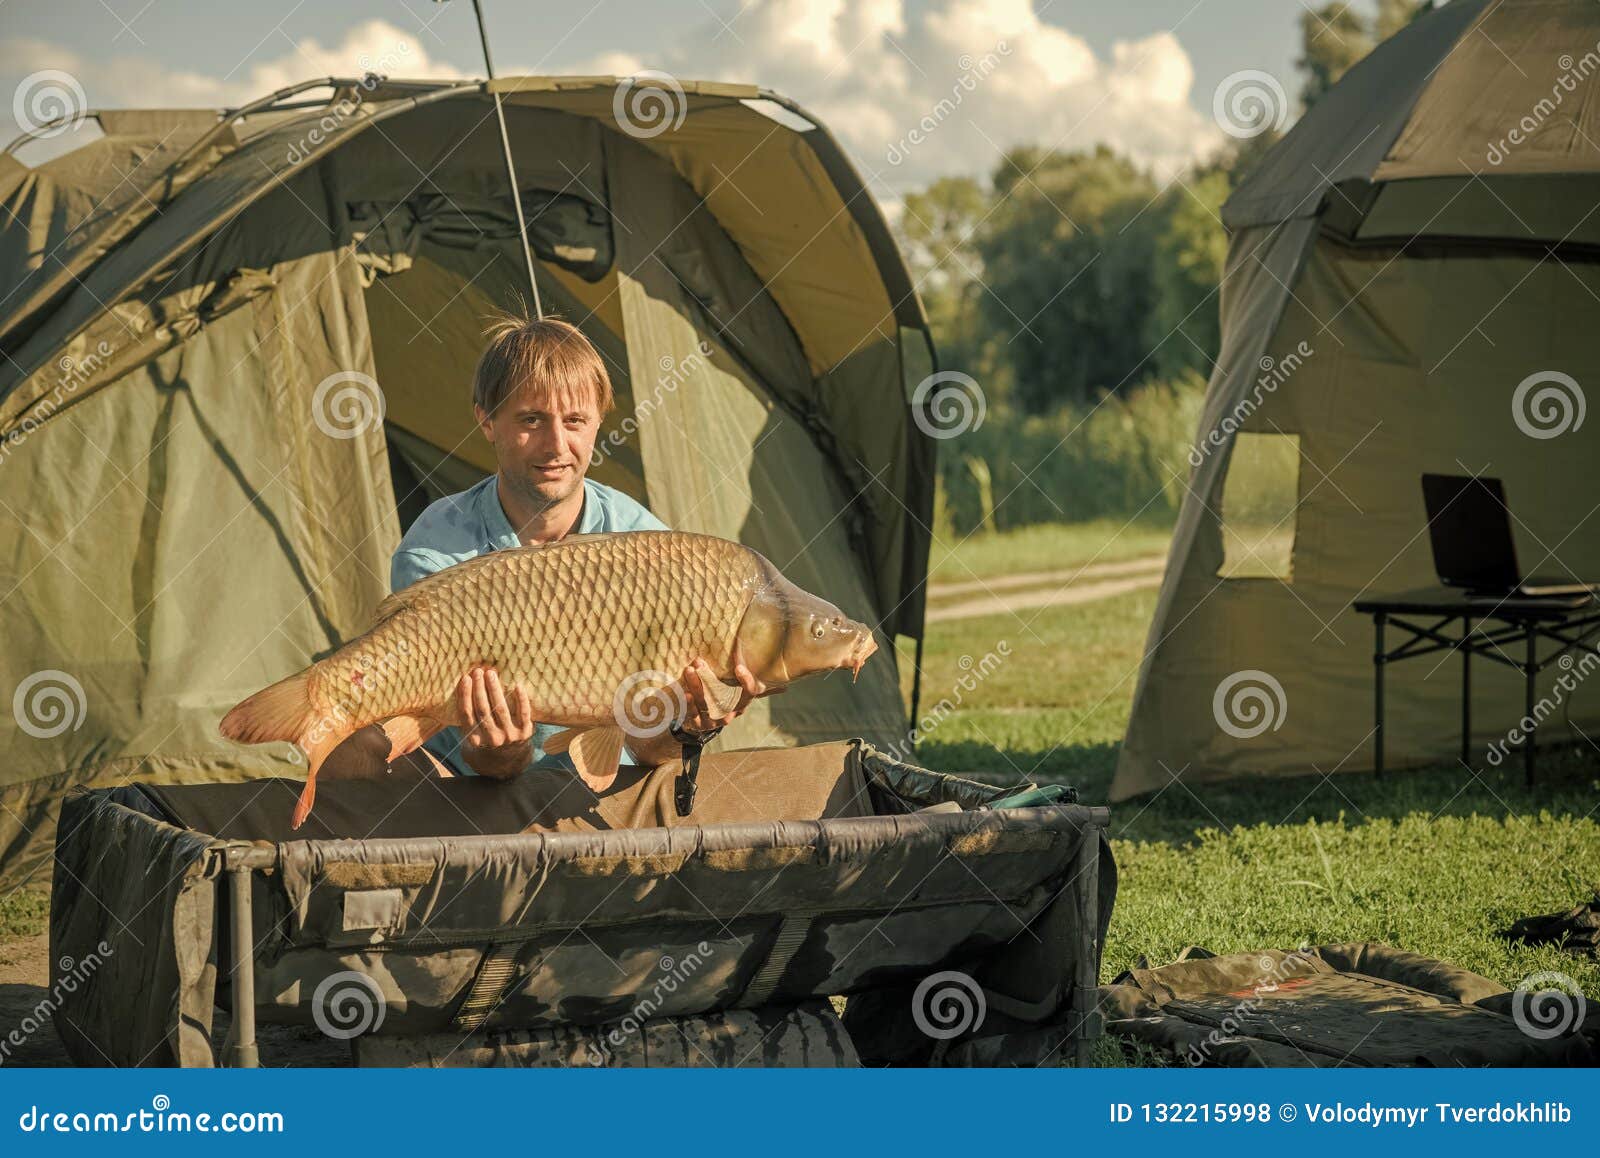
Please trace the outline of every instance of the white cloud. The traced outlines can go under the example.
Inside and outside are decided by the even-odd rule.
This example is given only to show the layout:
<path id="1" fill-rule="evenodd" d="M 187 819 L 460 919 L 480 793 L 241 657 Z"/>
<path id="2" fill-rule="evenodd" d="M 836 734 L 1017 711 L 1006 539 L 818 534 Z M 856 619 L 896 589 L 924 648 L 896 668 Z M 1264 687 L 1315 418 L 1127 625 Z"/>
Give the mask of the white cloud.
<path id="1" fill-rule="evenodd" d="M 459 70 L 429 57 L 418 38 L 383 20 L 368 20 L 350 28 L 336 45 L 325 46 L 315 38 L 305 38 L 283 53 L 242 67 L 226 77 L 170 68 L 142 55 L 122 55 L 95 61 L 70 48 L 32 39 L 0 40 L 0 92 L 15 96 L 2 111 L 15 126 L 26 80 L 44 67 L 68 73 L 78 80 L 90 107 L 199 108 L 236 106 L 297 82 L 321 76 L 360 76 L 369 71 L 411 79 L 447 79 L 462 76 Z"/>
<path id="2" fill-rule="evenodd" d="M 1004 148 L 1026 143 L 1072 149 L 1108 143 L 1162 172 L 1170 172 L 1222 140 L 1213 123 L 1190 104 L 1194 70 L 1184 49 L 1170 32 L 1115 44 L 1103 59 L 1079 36 L 1039 19 L 1030 0 L 931 0 L 912 9 L 908 0 L 753 0 L 724 27 L 714 19 L 667 38 L 647 56 L 619 52 L 550 62 L 550 71 L 622 75 L 655 68 L 680 78 L 755 82 L 790 96 L 824 120 L 847 148 L 879 196 L 887 200 L 943 174 L 988 174 Z M 0 93 L 9 92 L 43 64 L 78 76 L 92 106 L 168 107 L 236 105 L 302 79 L 373 71 L 413 78 L 458 78 L 459 69 L 430 57 L 416 36 L 385 20 L 367 20 L 328 46 L 311 37 L 223 76 L 167 68 L 146 57 L 120 56 L 94 61 L 69 48 L 20 39 L 0 43 Z"/>
<path id="3" fill-rule="evenodd" d="M 1101 59 L 1082 38 L 1039 19 L 1030 0 L 935 0 L 912 11 L 907 0 L 755 0 L 724 28 L 711 20 L 644 56 L 619 55 L 572 62 L 574 72 L 631 72 L 654 68 L 682 78 L 756 82 L 795 99 L 824 120 L 849 150 L 879 195 L 887 198 L 949 173 L 987 174 L 1005 147 L 1037 143 L 1071 150 L 1106 142 L 1166 174 L 1222 141 L 1213 123 L 1189 103 L 1194 76 L 1189 57 L 1174 35 L 1165 32 L 1113 45 L 1108 59 Z"/>

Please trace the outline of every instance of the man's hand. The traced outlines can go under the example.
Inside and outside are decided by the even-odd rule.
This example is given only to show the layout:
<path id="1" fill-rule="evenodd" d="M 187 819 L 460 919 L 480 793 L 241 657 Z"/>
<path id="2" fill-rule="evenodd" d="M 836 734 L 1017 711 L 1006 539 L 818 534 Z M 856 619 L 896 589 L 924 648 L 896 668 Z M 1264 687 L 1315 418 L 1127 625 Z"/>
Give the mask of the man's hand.
<path id="1" fill-rule="evenodd" d="M 687 714 L 680 727 L 685 731 L 694 732 L 710 731 L 727 725 L 742 715 L 754 699 L 783 690 L 770 688 L 760 680 L 742 663 L 736 665 L 734 674 L 742 693 L 732 710 L 720 713 L 707 693 L 706 684 L 717 679 L 703 659 L 696 659 L 695 663 L 685 669 L 682 679 L 688 693 Z"/>
<path id="2" fill-rule="evenodd" d="M 682 674 L 682 683 L 686 691 L 686 715 L 680 726 L 686 732 L 708 732 L 727 725 L 745 713 L 752 700 L 784 692 L 786 687 L 771 687 L 759 679 L 741 662 L 735 666 L 734 675 L 742 691 L 737 702 L 730 710 L 720 711 L 707 692 L 707 684 L 718 679 L 703 659 L 697 659 Z M 634 740 L 628 745 L 638 760 L 645 765 L 658 765 L 681 755 L 681 745 L 667 731 L 655 737 Z"/>
<path id="3" fill-rule="evenodd" d="M 518 684 L 508 702 L 496 669 L 489 664 L 475 666 L 460 679 L 456 691 L 457 705 L 463 720 L 462 756 L 470 767 L 482 776 L 499 779 L 513 778 L 525 769 L 531 760 L 535 726 L 530 700 L 525 690 Z"/>

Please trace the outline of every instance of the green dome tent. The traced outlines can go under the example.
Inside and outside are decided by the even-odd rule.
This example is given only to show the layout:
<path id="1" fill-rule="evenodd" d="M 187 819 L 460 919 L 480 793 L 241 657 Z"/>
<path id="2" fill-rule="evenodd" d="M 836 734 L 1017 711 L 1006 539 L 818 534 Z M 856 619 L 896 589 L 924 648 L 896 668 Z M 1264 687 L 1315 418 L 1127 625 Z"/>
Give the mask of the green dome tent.
<path id="1" fill-rule="evenodd" d="M 4 691 L 13 710 L 0 715 L 0 863 L 14 880 L 48 857 L 57 801 L 72 786 L 137 780 L 193 782 L 294 774 L 287 744 L 244 749 L 220 738 L 216 722 L 234 702 L 360 632 L 388 587 L 388 561 L 405 524 L 431 499 L 471 484 L 494 466 L 470 413 L 470 379 L 485 314 L 527 298 L 527 281 L 490 93 L 502 93 L 544 309 L 578 323 L 606 357 L 618 391 L 591 476 L 641 498 L 672 526 L 736 538 L 767 554 L 796 581 L 894 636 L 920 637 L 932 491 L 932 444 L 911 419 L 908 388 L 933 370 L 926 320 L 881 215 L 829 133 L 785 99 L 748 85 L 668 84 L 654 120 L 634 121 L 641 94 L 614 78 L 513 78 L 451 85 L 368 78 L 306 82 L 238 110 L 99 111 L 103 137 L 37 168 L 0 155 L 0 627 Z M 859 680 L 814 681 L 756 706 L 728 737 L 732 747 L 854 736 L 892 743 L 907 726 L 891 645 Z"/>
<path id="2" fill-rule="evenodd" d="M 1456 0 L 1423 16 L 1360 62 L 1269 152 L 1223 208 L 1231 243 L 1221 295 L 1223 340 L 1191 461 L 1193 465 L 1112 791 L 1115 801 L 1184 781 L 1371 770 L 1373 627 L 1351 601 L 1436 584 L 1420 485 L 1421 473 L 1480 473 L 1504 479 L 1524 570 L 1600 578 L 1600 423 L 1583 423 L 1584 392 L 1600 388 L 1600 325 L 1600 7 L 1582 0 Z M 1391 767 L 1452 760 L 1459 749 L 1461 669 L 1448 655 L 1389 668 L 1386 752 Z M 1520 675 L 1479 661 L 1473 677 L 1474 748 L 1480 755 L 1524 715 Z M 1600 681 L 1566 698 L 1544 734 L 1600 728 Z M 1530 406 L 1522 383 L 1550 373 L 1570 376 L 1578 388 Z"/>

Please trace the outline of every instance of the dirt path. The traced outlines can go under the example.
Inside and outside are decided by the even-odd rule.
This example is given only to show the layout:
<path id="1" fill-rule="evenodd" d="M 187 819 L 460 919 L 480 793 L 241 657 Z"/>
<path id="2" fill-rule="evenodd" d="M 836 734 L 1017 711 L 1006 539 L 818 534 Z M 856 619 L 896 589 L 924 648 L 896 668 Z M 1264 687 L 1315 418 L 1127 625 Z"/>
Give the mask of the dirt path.
<path id="1" fill-rule="evenodd" d="M 1085 603 L 1160 585 L 1165 563 L 1165 556 L 1149 556 L 1138 559 L 1059 570 L 1016 574 L 992 579 L 930 585 L 930 605 L 925 617 L 929 623 L 1053 606 Z M 966 594 L 974 597 L 940 602 Z"/>
<path id="2" fill-rule="evenodd" d="M 7 937 L 0 940 L 0 1050 L 0 1062 L 12 1066 L 66 1066 L 70 1062 L 48 1017 L 38 1018 L 40 1003 L 46 999 L 50 979 L 48 933 L 42 932 L 32 937 Z M 20 1046 L 7 1037 L 13 1030 L 23 1039 Z"/>

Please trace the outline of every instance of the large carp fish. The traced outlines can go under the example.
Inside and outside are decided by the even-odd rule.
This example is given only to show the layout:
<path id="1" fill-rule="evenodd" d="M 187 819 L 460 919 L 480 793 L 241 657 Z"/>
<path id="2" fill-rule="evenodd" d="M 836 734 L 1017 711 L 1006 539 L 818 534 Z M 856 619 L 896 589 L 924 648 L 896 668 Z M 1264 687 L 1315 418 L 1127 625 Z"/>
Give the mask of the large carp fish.
<path id="1" fill-rule="evenodd" d="M 719 680 L 706 685 L 710 698 L 724 710 L 735 703 L 740 691 L 733 673 L 740 662 L 769 686 L 781 687 L 807 675 L 846 668 L 857 674 L 877 646 L 870 629 L 789 581 L 762 555 L 730 540 L 690 533 L 642 531 L 574 536 L 551 544 L 490 552 L 428 576 L 381 602 L 366 632 L 308 668 L 244 699 L 222 719 L 224 737 L 249 744 L 291 740 L 306 753 L 309 775 L 292 819 L 297 829 L 313 807 L 317 771 L 334 748 L 359 729 L 381 721 L 391 741 L 390 761 L 414 750 L 443 727 L 465 725 L 454 695 L 459 679 L 478 663 L 494 665 L 509 695 L 521 684 L 538 722 L 567 726 L 544 746 L 547 752 L 568 751 L 583 779 L 598 791 L 613 782 L 626 738 L 659 735 L 682 717 L 688 699 L 680 677 L 699 658 Z"/>

